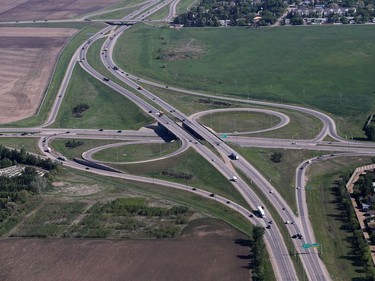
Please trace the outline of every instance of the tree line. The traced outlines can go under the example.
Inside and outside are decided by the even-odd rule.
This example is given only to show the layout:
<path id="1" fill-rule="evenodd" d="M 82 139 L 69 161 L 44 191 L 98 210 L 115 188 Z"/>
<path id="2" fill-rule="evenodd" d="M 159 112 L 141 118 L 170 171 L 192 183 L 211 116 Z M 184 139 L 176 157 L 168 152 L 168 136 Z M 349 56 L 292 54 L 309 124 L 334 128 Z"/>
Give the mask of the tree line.
<path id="1" fill-rule="evenodd" d="M 27 153 L 24 148 L 19 151 L 13 149 L 9 149 L 1 145 L 0 146 L 0 168 L 6 168 L 18 164 L 30 165 L 34 167 L 26 166 L 20 175 L 12 177 L 4 176 L 0 176 L 0 235 L 8 230 L 20 219 L 20 215 L 23 211 L 31 206 L 31 201 L 35 201 L 34 195 L 39 194 L 46 186 L 48 182 L 48 178 L 57 170 L 59 164 L 49 159 L 42 159 L 38 156 Z M 47 173 L 43 177 L 39 176 L 35 167 L 39 167 L 51 172 Z"/>
<path id="2" fill-rule="evenodd" d="M 375 281 L 375 269 L 373 263 L 370 249 L 368 244 L 363 235 L 363 232 L 358 221 L 353 207 L 351 202 L 350 195 L 346 188 L 346 182 L 350 179 L 350 174 L 346 174 L 339 180 L 336 188 L 337 190 L 338 199 L 340 206 L 343 210 L 348 220 L 348 226 L 349 230 L 353 232 L 353 249 L 355 249 L 359 258 L 359 261 L 362 265 L 366 277 L 361 280 L 368 281 Z"/>
<path id="3" fill-rule="evenodd" d="M 174 24 L 182 24 L 185 26 L 189 27 L 220 26 L 220 20 L 227 21 L 229 25 L 236 26 L 245 26 L 255 24 L 254 18 L 258 16 L 262 17 L 256 23 L 259 25 L 267 25 L 274 24 L 278 18 L 284 13 L 287 5 L 281 0 L 267 0 L 256 4 L 251 0 L 234 0 L 230 1 L 222 0 L 202 0 L 199 4 L 192 8 L 186 13 L 177 16 L 174 20 Z"/>
<path id="4" fill-rule="evenodd" d="M 48 158 L 43 160 L 41 157 L 25 152 L 27 151 L 23 148 L 19 151 L 14 149 L 10 149 L 0 145 L 0 168 L 6 168 L 14 165 L 21 164 L 39 167 L 48 171 L 56 170 L 58 166 L 58 162 L 52 160 Z"/>

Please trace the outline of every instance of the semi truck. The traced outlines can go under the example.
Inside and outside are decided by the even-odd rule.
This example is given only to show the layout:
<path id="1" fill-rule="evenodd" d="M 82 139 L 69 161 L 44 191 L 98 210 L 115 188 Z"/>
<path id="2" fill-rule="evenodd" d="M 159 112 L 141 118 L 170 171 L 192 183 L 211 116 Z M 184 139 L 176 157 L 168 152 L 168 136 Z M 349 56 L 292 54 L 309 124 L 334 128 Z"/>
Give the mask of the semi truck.
<path id="1" fill-rule="evenodd" d="M 257 207 L 257 208 L 259 215 L 259 216 L 263 218 L 265 215 L 265 213 L 262 207 L 260 206 Z"/>

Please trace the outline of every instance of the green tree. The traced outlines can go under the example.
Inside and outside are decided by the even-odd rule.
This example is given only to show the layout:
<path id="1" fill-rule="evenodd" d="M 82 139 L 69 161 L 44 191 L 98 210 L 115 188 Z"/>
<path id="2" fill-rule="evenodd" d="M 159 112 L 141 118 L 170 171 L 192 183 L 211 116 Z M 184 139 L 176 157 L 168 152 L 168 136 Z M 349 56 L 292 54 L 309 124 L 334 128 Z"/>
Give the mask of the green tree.
<path id="1" fill-rule="evenodd" d="M 365 134 L 367 137 L 367 139 L 371 141 L 375 141 L 375 124 L 371 123 L 369 125 L 364 128 Z"/>

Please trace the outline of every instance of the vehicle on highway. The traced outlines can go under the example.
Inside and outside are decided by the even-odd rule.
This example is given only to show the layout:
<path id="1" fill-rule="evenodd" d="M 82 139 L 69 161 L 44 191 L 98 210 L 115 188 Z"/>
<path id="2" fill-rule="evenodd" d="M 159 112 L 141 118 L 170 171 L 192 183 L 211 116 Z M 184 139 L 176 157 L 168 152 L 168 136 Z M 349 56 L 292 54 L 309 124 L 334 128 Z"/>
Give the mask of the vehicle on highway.
<path id="1" fill-rule="evenodd" d="M 230 178 L 231 181 L 236 182 L 237 181 L 237 177 L 236 176 L 232 176 L 231 180 Z"/>
<path id="2" fill-rule="evenodd" d="M 117 66 L 113 66 L 113 70 L 118 70 L 118 67 Z"/>
<path id="3" fill-rule="evenodd" d="M 99 131 L 103 131 L 103 129 L 99 129 Z"/>
<path id="4" fill-rule="evenodd" d="M 208 196 L 213 197 L 216 195 L 212 193 Z"/>
<path id="5" fill-rule="evenodd" d="M 229 157 L 234 160 L 238 160 L 239 158 L 239 156 L 237 154 L 233 153 L 231 153 Z"/>
<path id="6" fill-rule="evenodd" d="M 121 133 L 122 131 L 123 130 L 118 130 L 117 133 Z"/>
<path id="7" fill-rule="evenodd" d="M 50 152 L 52 151 L 50 147 L 46 147 L 45 152 L 51 153 Z"/>
<path id="8" fill-rule="evenodd" d="M 105 77 L 103 77 L 103 81 L 107 81 L 108 83 L 109 79 L 110 78 Z"/>
<path id="9" fill-rule="evenodd" d="M 257 209 L 259 216 L 263 218 L 265 215 L 265 213 L 262 207 L 263 206 L 258 206 Z"/>
<path id="10" fill-rule="evenodd" d="M 267 227 L 265 228 L 270 229 L 271 227 L 271 225 L 267 225 Z"/>
<path id="11" fill-rule="evenodd" d="M 269 190 L 269 193 L 273 194 L 274 192 L 271 190 Z"/>
<path id="12" fill-rule="evenodd" d="M 62 161 L 66 161 L 67 159 L 67 158 L 63 156 L 59 156 L 57 159 Z"/>
<path id="13" fill-rule="evenodd" d="M 284 222 L 286 223 L 284 224 L 290 224 L 290 221 L 288 220 Z"/>

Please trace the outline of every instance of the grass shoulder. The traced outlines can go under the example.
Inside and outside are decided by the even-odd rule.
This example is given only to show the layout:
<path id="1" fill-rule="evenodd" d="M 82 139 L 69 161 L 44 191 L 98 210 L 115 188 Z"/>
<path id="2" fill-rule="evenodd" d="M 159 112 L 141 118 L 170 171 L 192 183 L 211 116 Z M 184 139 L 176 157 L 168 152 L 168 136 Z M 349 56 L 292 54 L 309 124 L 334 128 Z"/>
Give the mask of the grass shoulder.
<path id="1" fill-rule="evenodd" d="M 149 163 L 122 165 L 111 165 L 117 168 L 125 171 L 131 174 L 146 176 L 154 178 L 176 182 L 184 184 L 209 191 L 227 198 L 227 199 L 238 203 L 245 207 L 248 207 L 246 202 L 242 197 L 235 189 L 229 181 L 215 169 L 209 163 L 193 150 L 190 149 L 185 152 L 176 156 Z"/>
<path id="2" fill-rule="evenodd" d="M 122 146 L 101 150 L 94 154 L 93 153 L 93 158 L 100 161 L 121 162 L 130 162 L 148 160 L 156 158 L 165 156 L 177 150 L 182 145 L 178 140 L 173 142 L 154 143 L 136 144 L 125 144 Z"/>
<path id="3" fill-rule="evenodd" d="M 133 103 L 88 74 L 81 68 L 81 67 L 76 66 L 73 73 L 72 78 L 68 86 L 67 93 L 64 98 L 64 101 L 60 109 L 59 113 L 53 126 L 55 127 L 76 128 L 131 129 L 137 129 L 152 122 L 152 118 L 147 115 L 143 112 Z M 72 113 L 73 108 L 81 103 L 89 104 L 89 109 L 84 112 L 80 118 L 74 117 Z"/>

